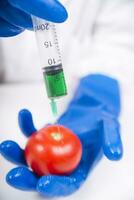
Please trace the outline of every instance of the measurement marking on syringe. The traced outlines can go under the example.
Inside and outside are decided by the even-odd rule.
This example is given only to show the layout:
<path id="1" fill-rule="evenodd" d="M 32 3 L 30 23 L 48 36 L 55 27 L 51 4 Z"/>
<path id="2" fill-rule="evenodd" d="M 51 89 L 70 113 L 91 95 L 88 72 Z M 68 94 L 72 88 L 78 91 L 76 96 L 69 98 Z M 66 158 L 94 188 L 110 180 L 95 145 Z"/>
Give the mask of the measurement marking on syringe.
<path id="1" fill-rule="evenodd" d="M 53 47 L 52 42 L 50 41 L 46 41 L 45 40 L 44 45 L 46 48 Z"/>

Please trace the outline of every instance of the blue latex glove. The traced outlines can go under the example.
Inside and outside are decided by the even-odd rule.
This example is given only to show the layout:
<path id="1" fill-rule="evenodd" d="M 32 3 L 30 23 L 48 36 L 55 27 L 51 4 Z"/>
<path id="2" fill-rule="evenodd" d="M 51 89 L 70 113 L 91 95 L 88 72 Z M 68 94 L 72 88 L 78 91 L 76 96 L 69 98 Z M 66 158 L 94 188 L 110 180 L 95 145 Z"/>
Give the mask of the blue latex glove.
<path id="1" fill-rule="evenodd" d="M 110 160 L 119 160 L 122 156 L 122 145 L 120 135 L 120 127 L 117 118 L 119 114 L 120 110 L 120 104 L 119 89 L 117 81 L 108 77 L 101 75 L 91 75 L 81 79 L 73 99 L 70 103 L 66 111 L 59 119 L 57 123 L 69 128 L 79 137 L 82 143 L 83 148 L 83 152 L 81 161 L 77 169 L 71 174 L 67 176 L 57 176 L 53 175 L 38 177 L 31 171 L 25 166 L 20 166 L 11 170 L 7 175 L 6 179 L 8 184 L 16 188 L 24 190 L 35 190 L 41 194 L 46 197 L 65 196 L 71 194 L 77 190 L 85 180 L 89 172 L 93 167 L 99 161 L 103 154 Z M 0 145 L 0 149 L 1 153 L 4 157 L 10 161 L 19 165 L 26 165 L 24 154 L 23 150 L 16 143 L 12 141 L 5 141 Z M 21 129 L 24 134 L 28 137 L 37 130 L 36 129 L 33 124 L 32 117 L 31 113 L 25 109 L 19 112 L 19 124 Z"/>
<path id="2" fill-rule="evenodd" d="M 32 29 L 32 25 L 31 14 L 37 16 L 46 20 L 59 23 L 65 21 L 67 18 L 67 11 L 59 1 L 55 0 L 0 0 L 0 37 L 4 37 L 13 36 L 18 34 L 24 31 L 24 29 Z"/>

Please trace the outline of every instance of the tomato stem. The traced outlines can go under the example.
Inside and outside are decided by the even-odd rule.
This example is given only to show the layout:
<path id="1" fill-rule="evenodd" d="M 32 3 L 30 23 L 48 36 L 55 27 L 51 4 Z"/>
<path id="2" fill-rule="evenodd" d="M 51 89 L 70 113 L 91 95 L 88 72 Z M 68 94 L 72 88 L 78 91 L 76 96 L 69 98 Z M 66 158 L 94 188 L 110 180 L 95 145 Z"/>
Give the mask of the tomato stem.
<path id="1" fill-rule="evenodd" d="M 61 140 L 62 136 L 60 133 L 56 132 L 54 133 L 51 134 L 51 135 L 53 138 L 54 139 L 57 141 Z"/>

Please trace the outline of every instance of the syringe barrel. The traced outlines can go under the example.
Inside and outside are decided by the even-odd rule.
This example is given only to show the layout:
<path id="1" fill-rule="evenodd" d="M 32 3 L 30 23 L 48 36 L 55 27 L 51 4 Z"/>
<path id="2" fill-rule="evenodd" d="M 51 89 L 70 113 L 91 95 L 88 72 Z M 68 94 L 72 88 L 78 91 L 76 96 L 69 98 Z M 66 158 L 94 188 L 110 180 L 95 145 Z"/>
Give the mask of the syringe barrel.
<path id="1" fill-rule="evenodd" d="M 53 98 L 57 98 L 63 96 L 67 94 L 67 90 L 65 81 L 63 69 L 61 64 L 60 64 L 56 66 L 48 67 L 44 68 L 44 79 L 46 87 L 48 97 L 52 99 Z"/>
<path id="2" fill-rule="evenodd" d="M 34 29 L 35 31 L 37 41 L 37 45 L 38 45 L 41 62 L 41 63 L 43 70 L 44 79 L 46 87 L 48 97 L 51 98 L 55 98 L 63 96 L 67 94 L 66 82 L 65 81 L 61 58 L 59 46 L 58 41 L 55 24 L 51 22 L 46 21 L 37 17 L 32 16 Z"/>

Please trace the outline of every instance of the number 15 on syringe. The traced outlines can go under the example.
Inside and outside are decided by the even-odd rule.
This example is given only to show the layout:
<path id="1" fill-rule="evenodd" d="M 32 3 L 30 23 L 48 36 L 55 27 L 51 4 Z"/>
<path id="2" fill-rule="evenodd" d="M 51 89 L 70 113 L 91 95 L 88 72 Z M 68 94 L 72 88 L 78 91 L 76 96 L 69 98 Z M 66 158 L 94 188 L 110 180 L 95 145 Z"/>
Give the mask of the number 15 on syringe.
<path id="1" fill-rule="evenodd" d="M 32 16 L 33 24 L 39 50 L 40 57 L 41 59 L 41 63 L 43 71 L 44 80 L 45 82 L 47 94 L 49 98 L 50 98 L 53 102 L 55 98 L 58 98 L 67 94 L 67 90 L 62 65 L 61 56 L 58 41 L 55 24 L 51 22 L 46 21 L 37 17 Z"/>

